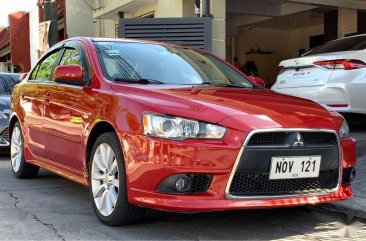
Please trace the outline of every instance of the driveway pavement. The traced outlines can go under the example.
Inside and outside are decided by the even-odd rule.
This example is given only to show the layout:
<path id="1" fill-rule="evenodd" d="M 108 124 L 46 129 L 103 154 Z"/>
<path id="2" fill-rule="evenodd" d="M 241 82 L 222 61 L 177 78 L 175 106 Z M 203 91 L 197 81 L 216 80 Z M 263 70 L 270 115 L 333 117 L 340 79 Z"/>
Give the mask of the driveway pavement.
<path id="1" fill-rule="evenodd" d="M 41 172 L 38 178 L 27 180 L 20 180 L 13 177 L 8 159 L 3 157 L 0 161 L 0 239 L 5 240 L 107 240 L 134 239 L 144 240 L 159 239 L 215 239 L 280 240 L 284 239 L 291 240 L 316 239 L 350 237 L 362 239 L 366 239 L 366 224 L 361 220 L 355 220 L 347 226 L 340 216 L 322 212 L 310 207 L 292 208 L 269 210 L 235 211 L 197 214 L 188 214 L 166 213 L 151 210 L 141 224 L 123 227 L 107 227 L 99 222 L 93 212 L 87 188 L 64 179 L 45 171 Z"/>

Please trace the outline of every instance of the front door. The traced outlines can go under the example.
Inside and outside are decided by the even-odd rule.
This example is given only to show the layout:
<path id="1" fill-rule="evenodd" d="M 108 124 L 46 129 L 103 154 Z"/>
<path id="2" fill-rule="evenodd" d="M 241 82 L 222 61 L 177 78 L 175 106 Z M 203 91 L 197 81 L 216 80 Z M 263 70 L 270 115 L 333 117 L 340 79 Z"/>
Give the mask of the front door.
<path id="1" fill-rule="evenodd" d="M 28 79 L 24 84 L 22 89 L 22 93 L 20 93 L 20 104 L 22 105 L 24 112 L 24 122 L 28 124 L 24 126 L 23 134 L 26 139 L 27 137 L 27 146 L 25 146 L 25 153 L 30 160 L 32 155 L 34 157 L 45 157 L 45 145 L 46 141 L 42 124 L 42 120 L 44 112 L 44 97 L 47 90 L 47 85 L 49 82 L 55 66 L 56 65 L 60 49 L 56 50 L 43 57 L 33 70 Z"/>
<path id="2" fill-rule="evenodd" d="M 45 111 L 43 121 L 43 130 L 47 133 L 46 152 L 47 158 L 62 165 L 73 169 L 77 171 L 83 170 L 84 164 L 83 159 L 85 151 L 82 142 L 83 141 L 84 119 L 88 118 L 88 113 L 83 110 L 83 92 L 84 87 L 53 82 L 49 86 L 49 88 L 46 94 L 47 98 L 45 101 Z M 88 68 L 81 44 L 74 42 L 68 42 L 65 46 L 61 53 L 59 65 L 72 65 L 77 64 L 83 67 L 85 81 L 88 77 Z"/>

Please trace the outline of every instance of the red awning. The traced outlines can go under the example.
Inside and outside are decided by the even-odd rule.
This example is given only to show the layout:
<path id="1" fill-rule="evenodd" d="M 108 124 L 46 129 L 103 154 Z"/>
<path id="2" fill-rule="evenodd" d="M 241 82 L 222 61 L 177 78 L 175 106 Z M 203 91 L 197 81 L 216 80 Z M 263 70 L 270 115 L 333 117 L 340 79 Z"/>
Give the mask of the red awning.
<path id="1" fill-rule="evenodd" d="M 4 29 L 0 29 L 0 50 L 4 49 L 5 48 L 10 45 L 10 32 L 9 28 L 2 28 Z"/>

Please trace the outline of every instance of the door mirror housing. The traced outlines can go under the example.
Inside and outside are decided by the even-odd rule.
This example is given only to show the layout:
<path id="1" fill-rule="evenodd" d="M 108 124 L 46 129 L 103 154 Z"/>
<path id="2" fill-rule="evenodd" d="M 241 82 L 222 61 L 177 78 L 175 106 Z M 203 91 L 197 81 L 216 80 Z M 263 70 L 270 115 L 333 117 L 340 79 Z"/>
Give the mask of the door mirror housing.
<path id="1" fill-rule="evenodd" d="M 59 83 L 75 85 L 85 85 L 83 68 L 79 65 L 65 65 L 63 66 L 57 66 L 54 72 L 53 77 L 54 81 Z"/>
<path id="2" fill-rule="evenodd" d="M 264 80 L 256 76 L 249 76 L 249 77 L 253 83 L 254 83 L 265 88 L 265 84 Z"/>

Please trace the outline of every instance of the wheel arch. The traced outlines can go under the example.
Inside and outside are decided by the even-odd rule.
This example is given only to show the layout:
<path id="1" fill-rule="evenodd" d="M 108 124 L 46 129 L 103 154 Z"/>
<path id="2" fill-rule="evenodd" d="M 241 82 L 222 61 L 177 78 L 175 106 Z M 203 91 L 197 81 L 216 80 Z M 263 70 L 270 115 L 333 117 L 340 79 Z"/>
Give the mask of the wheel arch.
<path id="1" fill-rule="evenodd" d="M 118 134 L 115 127 L 109 122 L 107 121 L 99 121 L 99 122 L 95 124 L 92 128 L 87 140 L 86 151 L 86 167 L 90 166 L 89 165 L 91 152 L 94 144 L 97 139 L 101 134 L 109 132 L 115 132 L 118 136 Z"/>
<path id="2" fill-rule="evenodd" d="M 15 115 L 13 115 L 10 120 L 9 123 L 9 127 L 8 125 L 9 131 L 9 140 L 11 140 L 13 128 L 16 122 L 20 122 L 18 117 Z"/>

